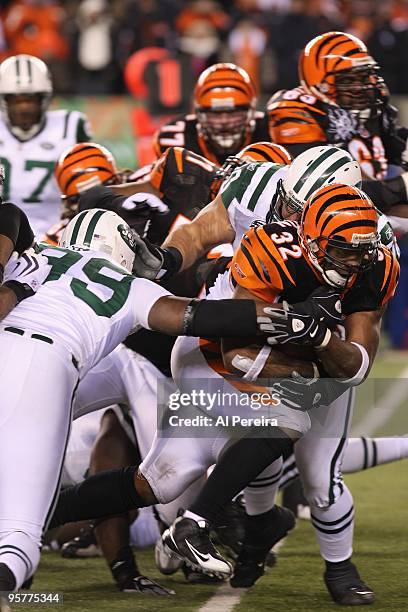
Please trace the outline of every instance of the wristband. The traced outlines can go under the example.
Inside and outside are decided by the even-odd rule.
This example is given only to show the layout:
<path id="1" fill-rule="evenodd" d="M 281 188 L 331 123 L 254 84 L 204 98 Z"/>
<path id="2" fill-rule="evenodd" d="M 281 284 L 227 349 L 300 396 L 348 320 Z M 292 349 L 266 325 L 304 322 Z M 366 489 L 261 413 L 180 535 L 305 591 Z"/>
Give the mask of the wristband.
<path id="1" fill-rule="evenodd" d="M 320 345 L 314 347 L 318 350 L 326 347 L 330 341 L 332 333 L 330 329 L 327 329 L 323 340 Z"/>
<path id="2" fill-rule="evenodd" d="M 161 270 L 157 273 L 156 280 L 166 280 L 175 275 L 179 271 L 181 267 L 183 262 L 183 258 L 181 252 L 177 248 L 173 247 L 169 247 L 165 248 L 160 248 L 161 255 L 163 256 L 163 262 Z"/>
<path id="3" fill-rule="evenodd" d="M 23 300 L 34 295 L 34 292 L 30 285 L 13 280 L 11 280 L 4 283 L 3 286 L 11 289 L 16 296 L 17 300 L 17 303 L 19 303 Z"/>
<path id="4" fill-rule="evenodd" d="M 4 268 L 3 264 L 0 263 L 0 285 L 2 284 L 4 276 Z"/>

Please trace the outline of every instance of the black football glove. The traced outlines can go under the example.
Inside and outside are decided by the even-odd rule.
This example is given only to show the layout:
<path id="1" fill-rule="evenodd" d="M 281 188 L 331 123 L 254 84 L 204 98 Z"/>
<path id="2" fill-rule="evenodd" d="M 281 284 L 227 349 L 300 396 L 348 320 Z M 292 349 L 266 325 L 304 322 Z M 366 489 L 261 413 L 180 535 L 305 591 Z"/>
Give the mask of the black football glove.
<path id="1" fill-rule="evenodd" d="M 181 266 L 182 262 L 182 257 L 178 249 L 171 247 L 167 248 L 163 248 L 152 243 L 135 232 L 134 231 L 132 236 L 135 246 L 135 257 L 132 272 L 135 276 L 145 278 L 151 280 L 165 280 L 177 273 Z"/>
<path id="2" fill-rule="evenodd" d="M 323 405 L 328 406 L 339 397 L 347 390 L 348 386 L 341 382 L 329 377 L 320 378 L 317 372 L 315 376 L 308 378 L 304 377 L 297 372 L 293 371 L 290 379 L 284 379 L 278 380 L 271 386 L 272 392 L 279 395 L 281 403 L 287 407 L 299 410 L 309 410 Z"/>
<path id="3" fill-rule="evenodd" d="M 343 322 L 340 295 L 337 289 L 325 286 L 321 286 L 311 293 L 311 295 L 304 302 L 300 302 L 292 305 L 293 311 L 300 314 L 309 315 L 319 319 L 323 317 L 326 324 L 330 329 L 334 329 L 335 327 Z"/>
<path id="4" fill-rule="evenodd" d="M 262 308 L 265 316 L 258 316 L 257 319 L 258 326 L 260 331 L 268 336 L 267 341 L 270 345 L 293 343 L 318 347 L 326 345 L 330 338 L 331 333 L 325 321 L 323 316 L 317 317 L 310 314 L 304 314 L 293 311 L 291 306 L 287 302 L 283 302 L 283 308 L 279 308 L 271 306 Z"/>

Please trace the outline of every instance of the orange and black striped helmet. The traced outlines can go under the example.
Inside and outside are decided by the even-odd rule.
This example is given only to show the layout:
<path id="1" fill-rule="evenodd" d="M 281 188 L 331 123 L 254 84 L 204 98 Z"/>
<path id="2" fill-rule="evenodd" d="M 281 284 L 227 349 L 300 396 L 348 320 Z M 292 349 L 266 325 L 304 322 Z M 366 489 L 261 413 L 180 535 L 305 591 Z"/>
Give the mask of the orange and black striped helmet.
<path id="1" fill-rule="evenodd" d="M 62 195 L 62 199 L 77 197 L 82 192 L 98 184 L 111 184 L 117 182 L 118 171 L 116 165 L 113 155 L 104 147 L 98 144 L 90 142 L 84 142 L 72 146 L 62 153 L 56 164 L 55 171 L 55 176 Z"/>
<path id="2" fill-rule="evenodd" d="M 196 110 L 210 110 L 215 111 L 219 110 L 246 109 L 255 107 L 256 101 L 256 94 L 255 87 L 248 73 L 243 69 L 232 63 L 219 63 L 211 66 L 202 72 L 197 82 L 194 93 L 194 102 Z"/>
<path id="3" fill-rule="evenodd" d="M 347 110 L 361 110 L 375 106 L 381 102 L 381 97 L 383 82 L 377 75 L 378 67 L 375 61 L 369 54 L 365 44 L 356 37 L 350 34 L 335 31 L 323 34 L 311 40 L 306 46 L 299 59 L 299 72 L 300 82 L 307 91 L 326 103 L 335 104 Z"/>
<path id="4" fill-rule="evenodd" d="M 284 165 L 289 165 L 292 161 L 292 157 L 285 147 L 281 145 L 265 141 L 261 141 L 246 146 L 236 155 L 236 159 L 251 162 L 249 161 L 260 162 L 266 162 Z"/>
<path id="5" fill-rule="evenodd" d="M 224 155 L 235 154 L 242 146 L 252 126 L 257 99 L 254 84 L 246 71 L 232 63 L 220 63 L 211 66 L 202 73 L 197 82 L 194 93 L 194 106 L 198 121 L 198 129 L 200 134 L 215 151 Z"/>
<path id="6" fill-rule="evenodd" d="M 282 165 L 289 165 L 292 161 L 290 154 L 284 146 L 265 141 L 261 141 L 245 146 L 236 156 L 229 156 L 221 167 L 217 171 L 213 182 L 211 186 L 211 195 L 213 200 L 217 194 L 223 181 L 231 175 L 235 168 L 251 162 L 267 162 Z"/>
<path id="7" fill-rule="evenodd" d="M 327 283 L 338 288 L 345 288 L 354 282 L 358 274 L 372 264 L 380 242 L 378 231 L 378 215 L 374 206 L 368 196 L 356 187 L 340 184 L 332 184 L 319 189 L 308 199 L 301 218 L 299 232 L 302 245 L 310 261 L 319 271 Z"/>

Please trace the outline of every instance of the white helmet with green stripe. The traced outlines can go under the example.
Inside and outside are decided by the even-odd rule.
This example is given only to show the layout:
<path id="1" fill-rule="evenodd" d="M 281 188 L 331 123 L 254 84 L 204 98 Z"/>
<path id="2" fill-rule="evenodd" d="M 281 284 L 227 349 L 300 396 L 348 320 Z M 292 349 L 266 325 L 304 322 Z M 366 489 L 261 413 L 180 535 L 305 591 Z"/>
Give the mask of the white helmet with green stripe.
<path id="1" fill-rule="evenodd" d="M 62 247 L 78 251 L 85 250 L 101 252 L 131 273 L 135 256 L 135 245 L 131 228 L 123 219 L 114 212 L 100 209 L 93 209 L 81 212 L 72 219 L 66 227 L 62 235 L 59 243 Z"/>
<path id="2" fill-rule="evenodd" d="M 279 200 L 276 205 L 275 216 L 281 219 L 292 213 L 301 213 L 306 202 L 312 193 L 323 186 L 333 183 L 338 183 L 353 186 L 360 188 L 362 179 L 360 166 L 347 151 L 334 146 L 318 146 L 313 147 L 302 153 L 289 165 L 284 177 L 278 182 L 277 189 Z M 282 208 L 286 204 L 287 214 L 282 215 Z"/>

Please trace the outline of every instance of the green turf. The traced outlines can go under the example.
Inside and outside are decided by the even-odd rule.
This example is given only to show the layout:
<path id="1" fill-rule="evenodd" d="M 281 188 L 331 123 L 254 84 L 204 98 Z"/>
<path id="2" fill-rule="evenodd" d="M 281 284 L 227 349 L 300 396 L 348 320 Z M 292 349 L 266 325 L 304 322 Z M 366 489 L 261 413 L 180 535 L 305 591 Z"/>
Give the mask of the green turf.
<path id="1" fill-rule="evenodd" d="M 353 492 L 357 513 L 355 548 L 355 559 L 363 575 L 376 592 L 378 600 L 374 608 L 375 612 L 408 610 L 407 560 L 408 556 L 408 530 L 405 511 L 408 506 L 408 462 L 400 462 L 349 476 L 346 480 Z M 64 606 L 15 606 L 15 610 L 24 609 L 40 612 L 46 610 L 65 612 L 112 611 L 130 610 L 138 612 L 161 612 L 170 608 L 175 612 L 191 612 L 196 610 L 217 590 L 213 585 L 191 586 L 184 583 L 181 576 L 165 578 L 159 575 L 154 566 L 151 549 L 137 553 L 142 570 L 165 585 L 174 589 L 177 594 L 170 598 L 144 597 L 119 594 L 112 585 L 109 574 L 102 560 L 64 560 L 55 553 L 45 553 L 32 590 L 62 591 L 64 595 Z M 321 579 L 322 565 L 311 524 L 301 521 L 280 552 L 277 566 L 269 571 L 257 585 L 244 594 L 241 602 L 233 612 L 257 612 L 268 610 L 299 612 L 317 610 L 335 610 L 329 599 Z"/>

